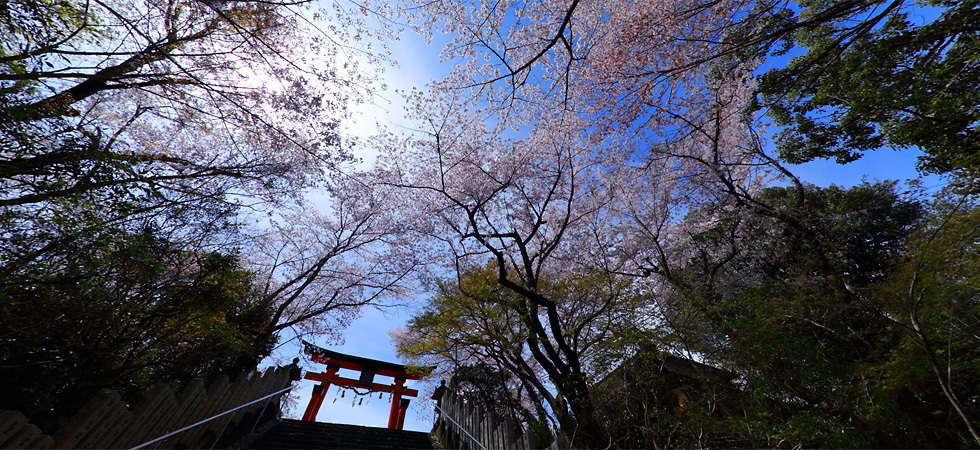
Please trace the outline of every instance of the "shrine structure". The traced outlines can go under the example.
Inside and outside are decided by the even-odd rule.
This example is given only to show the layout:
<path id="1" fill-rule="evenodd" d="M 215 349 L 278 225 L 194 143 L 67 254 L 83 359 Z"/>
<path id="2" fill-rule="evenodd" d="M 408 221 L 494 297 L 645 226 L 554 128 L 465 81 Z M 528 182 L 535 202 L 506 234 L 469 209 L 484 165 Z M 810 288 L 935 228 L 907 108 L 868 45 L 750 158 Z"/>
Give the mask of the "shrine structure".
<path id="1" fill-rule="evenodd" d="M 406 380 L 418 380 L 432 371 L 432 367 L 413 368 L 411 371 L 403 365 L 374 360 L 327 350 L 310 343 L 303 341 L 305 353 L 311 356 L 311 361 L 328 366 L 326 373 L 307 372 L 304 378 L 321 382 L 313 387 L 313 394 L 302 419 L 304 421 L 314 421 L 323 402 L 327 389 L 332 385 L 358 389 L 366 389 L 369 393 L 380 392 L 392 393 L 392 402 L 387 429 L 403 429 L 406 412 L 410 401 L 409 397 L 415 397 L 419 394 L 417 390 L 405 387 Z M 343 378 L 337 375 L 340 368 L 361 372 L 358 379 Z M 377 375 L 390 377 L 394 379 L 392 384 L 375 383 L 374 379 Z"/>

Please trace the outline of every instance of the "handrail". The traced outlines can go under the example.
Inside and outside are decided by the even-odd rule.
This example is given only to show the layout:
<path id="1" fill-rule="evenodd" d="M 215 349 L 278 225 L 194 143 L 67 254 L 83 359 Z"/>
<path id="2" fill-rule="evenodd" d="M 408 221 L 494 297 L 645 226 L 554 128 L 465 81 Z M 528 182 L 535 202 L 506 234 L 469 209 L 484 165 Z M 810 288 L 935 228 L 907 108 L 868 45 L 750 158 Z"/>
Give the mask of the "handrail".
<path id="1" fill-rule="evenodd" d="M 436 404 L 435 407 L 442 415 L 448 419 L 461 431 L 466 434 L 469 438 L 484 450 L 488 449 L 478 440 L 471 435 L 448 414 L 444 411 Z"/>
<path id="2" fill-rule="evenodd" d="M 292 389 L 292 387 L 288 387 L 276 392 L 229 410 L 174 431 L 130 449 L 131 450 L 136 450 L 150 445 L 200 425 L 238 410 L 259 402 L 266 399 L 286 392 Z"/>

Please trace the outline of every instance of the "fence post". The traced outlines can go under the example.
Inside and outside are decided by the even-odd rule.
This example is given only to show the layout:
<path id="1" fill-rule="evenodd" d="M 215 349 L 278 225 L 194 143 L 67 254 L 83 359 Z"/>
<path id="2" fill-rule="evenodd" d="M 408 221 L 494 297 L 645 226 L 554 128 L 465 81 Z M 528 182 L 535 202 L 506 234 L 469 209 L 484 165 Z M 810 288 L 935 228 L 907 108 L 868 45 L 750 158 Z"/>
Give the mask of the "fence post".
<path id="1" fill-rule="evenodd" d="M 125 403 L 118 399 L 112 403 L 109 410 L 103 417 L 100 425 L 93 428 L 77 446 L 79 448 L 101 448 L 105 446 L 99 444 L 111 436 L 120 422 L 126 418 L 127 407 Z"/>
<path id="2" fill-rule="evenodd" d="M 19 412 L 11 411 L 0 411 L 0 443 L 4 442 L 22 427 L 27 425 L 30 421 L 24 415 Z"/>
<path id="3" fill-rule="evenodd" d="M 151 421 L 158 411 L 163 400 L 163 396 L 170 393 L 170 387 L 163 383 L 158 383 L 152 387 L 136 405 L 132 410 L 133 418 L 128 425 L 128 427 L 122 434 L 122 438 L 116 444 L 120 446 L 127 447 L 138 444 L 140 439 L 145 433 L 146 429 Z"/>
<path id="4" fill-rule="evenodd" d="M 206 389 L 206 401 L 192 421 L 190 423 L 195 423 L 206 418 L 214 411 L 218 410 L 223 402 L 222 400 L 227 397 L 229 383 L 229 379 L 227 375 L 222 374 L 217 377 L 214 383 Z M 180 445 L 192 448 L 199 448 L 201 439 L 206 430 L 199 428 L 185 433 L 178 441 Z"/>
<path id="5" fill-rule="evenodd" d="M 76 447 L 78 442 L 95 426 L 104 415 L 108 413 L 112 403 L 119 400 L 120 396 L 116 391 L 103 390 L 82 407 L 70 420 L 68 424 L 56 433 L 54 437 L 55 444 L 57 448 L 72 448 Z"/>
<path id="6" fill-rule="evenodd" d="M 197 378 L 192 380 L 180 393 L 179 403 L 184 411 L 184 419 L 181 425 L 184 426 L 194 423 L 194 419 L 202 415 L 207 402 L 207 391 L 204 384 L 204 380 Z M 186 436 L 178 436 L 173 442 L 178 445 L 186 440 Z M 133 442 L 132 445 L 138 445 L 138 442 Z"/>

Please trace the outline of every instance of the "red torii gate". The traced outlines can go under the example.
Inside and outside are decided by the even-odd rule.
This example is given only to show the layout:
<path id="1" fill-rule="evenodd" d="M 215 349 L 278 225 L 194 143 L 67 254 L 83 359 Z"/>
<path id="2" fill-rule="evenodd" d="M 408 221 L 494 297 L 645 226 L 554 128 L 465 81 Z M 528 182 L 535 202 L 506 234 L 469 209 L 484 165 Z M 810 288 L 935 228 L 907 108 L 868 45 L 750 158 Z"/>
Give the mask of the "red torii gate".
<path id="1" fill-rule="evenodd" d="M 349 355 L 324 349 L 303 340 L 305 353 L 311 356 L 313 362 L 327 365 L 327 373 L 307 372 L 304 378 L 321 382 L 313 387 L 313 394 L 302 419 L 306 421 L 314 421 L 325 396 L 326 391 L 331 384 L 348 387 L 365 388 L 372 392 L 387 392 L 393 394 L 390 414 L 387 428 L 401 430 L 404 424 L 405 416 L 410 400 L 402 397 L 417 397 L 418 391 L 404 386 L 406 380 L 420 380 L 425 372 L 430 372 L 434 368 L 426 367 L 410 372 L 402 365 Z M 360 375 L 358 380 L 340 377 L 336 374 L 340 368 L 359 371 Z M 373 382 L 375 374 L 394 378 L 394 384 L 386 385 Z"/>

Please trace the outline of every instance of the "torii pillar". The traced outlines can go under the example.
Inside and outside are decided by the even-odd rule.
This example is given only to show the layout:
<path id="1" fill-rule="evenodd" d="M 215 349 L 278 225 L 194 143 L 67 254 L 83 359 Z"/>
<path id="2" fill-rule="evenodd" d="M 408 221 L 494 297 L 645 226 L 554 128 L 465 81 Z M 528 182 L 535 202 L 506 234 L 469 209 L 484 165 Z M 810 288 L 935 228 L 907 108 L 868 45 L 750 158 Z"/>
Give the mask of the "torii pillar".
<path id="1" fill-rule="evenodd" d="M 366 388 L 370 392 L 388 392 L 392 394 L 392 403 L 387 428 L 402 430 L 406 413 L 410 400 L 403 397 L 416 397 L 419 391 L 405 387 L 406 380 L 421 380 L 422 374 L 417 371 L 411 373 L 402 365 L 349 355 L 327 350 L 307 342 L 303 341 L 305 351 L 313 362 L 327 365 L 327 373 L 307 372 L 304 378 L 321 382 L 313 387 L 313 394 L 302 419 L 306 421 L 314 421 L 325 396 L 326 391 L 332 383 L 340 386 Z M 341 368 L 360 371 L 359 380 L 339 377 L 337 373 Z M 375 375 L 394 377 L 394 383 L 389 385 L 373 383 Z M 432 368 L 427 367 L 421 369 L 422 373 L 431 372 Z"/>

